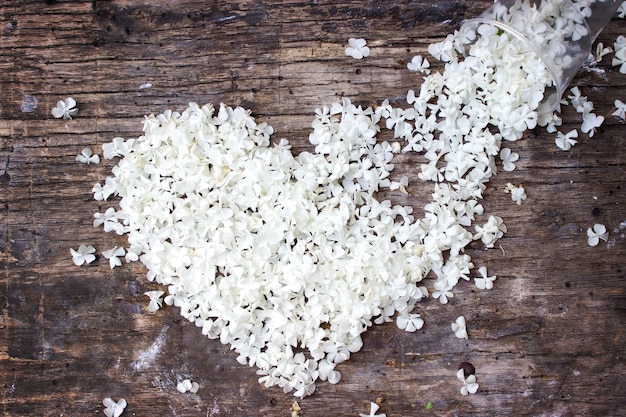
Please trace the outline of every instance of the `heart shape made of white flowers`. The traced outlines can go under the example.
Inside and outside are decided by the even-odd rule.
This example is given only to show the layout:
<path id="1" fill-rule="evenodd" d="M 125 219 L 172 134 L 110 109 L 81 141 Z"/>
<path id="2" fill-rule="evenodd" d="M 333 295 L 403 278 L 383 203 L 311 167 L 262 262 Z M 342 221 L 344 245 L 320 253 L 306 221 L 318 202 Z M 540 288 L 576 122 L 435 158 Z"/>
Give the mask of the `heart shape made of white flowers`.
<path id="1" fill-rule="evenodd" d="M 119 209 L 96 215 L 106 230 L 128 235 L 127 260 L 139 260 L 148 268 L 148 279 L 168 287 L 165 303 L 179 307 L 183 316 L 200 327 L 203 334 L 228 345 L 239 354 L 238 362 L 258 368 L 261 382 L 268 386 L 277 385 L 299 397 L 311 395 L 319 378 L 336 384 L 342 376 L 334 367 L 362 347 L 361 334 L 374 323 L 390 322 L 395 315 L 398 326 L 411 332 L 423 327 L 421 315 L 412 312 L 417 301 L 430 294 L 422 282 L 432 271 L 431 295 L 445 304 L 459 280 L 468 280 L 473 261 L 462 250 L 473 240 L 481 240 L 489 248 L 506 230 L 500 218 L 492 216 L 472 234 L 467 230 L 484 209 L 477 201 L 494 170 L 502 139 L 517 140 L 536 117 L 538 78 L 548 82 L 549 76 L 532 65 L 533 77 L 527 77 L 524 68 L 506 65 L 508 53 L 520 54 L 513 40 L 499 43 L 490 65 L 455 60 L 444 73 L 427 77 L 418 96 L 409 91 L 410 110 L 396 109 L 385 102 L 373 109 L 357 107 L 348 100 L 317 110 L 309 140 L 316 150 L 294 156 L 286 139 L 271 144 L 272 127 L 258 122 L 244 108 L 192 104 L 181 114 L 170 111 L 146 118 L 142 137 L 126 140 L 118 138 L 103 146 L 105 158 L 122 157 L 104 184 L 93 187 L 96 200 L 119 196 Z M 376 142 L 382 121 L 396 136 L 409 142 L 404 151 L 422 151 L 429 162 L 421 166 L 420 179 L 434 183 L 433 200 L 424 206 L 424 218 L 414 219 L 411 208 L 377 200 L 376 193 L 382 187 L 403 190 L 407 180 L 390 181 L 393 154 L 401 150 L 398 143 Z M 493 82 L 495 67 L 502 78 L 519 80 L 514 88 Z M 510 111 L 484 104 L 498 101 L 506 92 Z M 496 126 L 499 133 L 492 133 L 487 125 Z"/>

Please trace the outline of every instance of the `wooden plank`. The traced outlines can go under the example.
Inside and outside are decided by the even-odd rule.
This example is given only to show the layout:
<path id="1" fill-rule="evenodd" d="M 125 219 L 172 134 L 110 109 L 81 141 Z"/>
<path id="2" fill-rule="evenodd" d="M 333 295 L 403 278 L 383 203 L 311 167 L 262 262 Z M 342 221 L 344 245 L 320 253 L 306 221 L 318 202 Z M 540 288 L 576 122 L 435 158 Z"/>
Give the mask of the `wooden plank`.
<path id="1" fill-rule="evenodd" d="M 85 166 L 73 159 L 86 146 L 100 153 L 101 145 L 116 136 L 134 137 L 140 134 L 144 115 L 170 109 L 182 111 L 189 102 L 242 105 L 275 128 L 275 138 L 289 138 L 295 152 L 311 148 L 307 140 L 315 108 L 346 97 L 367 107 L 389 99 L 396 105 L 404 105 L 407 90 L 419 88 L 421 77 L 405 69 L 413 54 L 427 55 L 427 47 L 488 7 L 491 0 L 443 1 L 270 1 L 126 0 L 70 2 L 19 0 L 0 4 L 0 270 L 0 376 L 2 416 L 101 416 L 103 397 L 126 398 L 129 404 L 124 415 L 229 416 L 286 416 L 295 398 L 279 389 L 259 386 L 255 370 L 236 363 L 236 354 L 217 341 L 208 339 L 171 307 L 149 314 L 144 292 L 159 287 L 145 279 L 145 269 L 138 262 L 111 270 L 105 258 L 85 267 L 74 266 L 68 249 L 91 243 L 101 250 L 125 244 L 124 238 L 92 227 L 93 213 L 104 211 L 109 205 L 91 199 L 91 186 L 107 176 L 114 162 Z M 417 306 L 427 325 L 415 334 L 401 331 L 392 323 L 371 328 L 364 336 L 364 348 L 338 367 L 344 377 L 338 385 L 320 383 L 315 394 L 300 401 L 303 416 L 353 416 L 367 412 L 370 401 L 379 401 L 386 416 L 439 415 L 476 416 L 505 415 L 623 415 L 626 406 L 625 365 L 626 256 L 626 178 L 623 122 L 610 116 L 615 98 L 624 100 L 626 79 L 606 58 L 595 67 L 581 69 L 574 81 L 607 121 L 593 138 L 584 137 L 569 153 L 556 150 L 553 136 L 538 128 L 508 147 L 521 155 L 514 172 L 499 172 L 485 190 L 484 211 L 504 217 L 509 233 L 489 252 L 478 242 L 467 248 L 477 266 L 486 265 L 498 278 L 492 292 L 479 291 L 469 283 L 460 285 L 448 306 L 430 298 Z M 394 192 L 380 193 L 395 203 L 412 205 L 418 215 L 433 189 L 418 180 L 418 155 L 398 155 L 394 176 L 409 175 L 409 196 Z M 480 389 L 475 396 L 461 397 L 455 372 L 465 360 L 476 367 Z M 72 121 L 54 120 L 49 113 L 57 101 L 71 96 L 77 100 L 80 114 Z M 371 57 L 358 62 L 343 55 L 349 37 L 365 37 L 372 49 Z M 610 232 L 609 241 L 591 249 L 586 242 L 586 228 L 602 222 Z M 625 30 L 624 20 L 613 20 L 598 40 L 609 46 Z M 529 198 L 518 207 L 504 190 L 508 182 L 524 185 Z M 468 319 L 469 341 L 453 337 L 449 325 L 461 314 Z M 191 378 L 202 385 L 197 395 L 181 394 L 174 387 L 181 378 Z M 580 126 L 580 115 L 567 108 L 563 109 L 564 131 Z M 431 59 L 433 70 L 443 70 L 443 65 Z"/>

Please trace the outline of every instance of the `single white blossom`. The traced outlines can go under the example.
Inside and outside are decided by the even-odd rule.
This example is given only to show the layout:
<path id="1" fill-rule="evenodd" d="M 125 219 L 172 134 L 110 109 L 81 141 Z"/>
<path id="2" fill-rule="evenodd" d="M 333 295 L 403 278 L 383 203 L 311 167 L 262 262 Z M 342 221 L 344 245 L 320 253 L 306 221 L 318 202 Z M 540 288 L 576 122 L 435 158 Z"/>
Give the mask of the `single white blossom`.
<path id="1" fill-rule="evenodd" d="M 488 276 L 486 267 L 482 266 L 478 270 L 482 278 L 474 278 L 475 286 L 480 289 L 493 289 L 493 284 L 496 279 L 496 275 L 492 276 Z"/>
<path id="2" fill-rule="evenodd" d="M 621 101 L 622 100 L 615 100 L 614 105 L 616 109 L 612 114 L 612 115 L 617 117 L 623 121 L 621 122 L 625 121 L 626 117 L 626 103 Z"/>
<path id="3" fill-rule="evenodd" d="M 163 301 L 162 296 L 164 295 L 164 291 L 156 290 L 152 290 L 154 291 L 148 291 L 143 294 L 147 296 L 148 296 L 150 300 L 149 302 L 148 311 L 153 312 L 154 312 L 161 308 L 162 306 Z"/>
<path id="4" fill-rule="evenodd" d="M 560 131 L 558 131 L 555 139 L 555 143 L 558 148 L 562 150 L 567 151 L 571 149 L 578 141 L 574 139 L 578 137 L 578 129 L 573 129 L 565 134 Z"/>
<path id="5" fill-rule="evenodd" d="M 451 324 L 451 327 L 457 338 L 468 339 L 468 334 L 466 328 L 466 322 L 464 316 L 459 316 L 454 323 Z"/>
<path id="6" fill-rule="evenodd" d="M 596 62 L 601 62 L 604 56 L 605 56 L 613 52 L 613 49 L 610 47 L 604 47 L 603 43 L 599 42 L 596 47 L 595 58 Z"/>
<path id="7" fill-rule="evenodd" d="M 103 251 L 102 254 L 105 258 L 109 260 L 109 264 L 111 269 L 122 265 L 122 261 L 121 261 L 120 257 L 125 255 L 125 249 L 122 247 L 118 247 L 116 246 L 111 249 Z"/>
<path id="8" fill-rule="evenodd" d="M 594 137 L 593 136 L 596 130 L 600 126 L 601 126 L 604 121 L 604 116 L 599 116 L 593 113 L 587 113 L 583 115 L 583 122 L 581 126 L 581 131 L 584 133 L 588 133 L 590 137 Z"/>
<path id="9" fill-rule="evenodd" d="M 345 49 L 345 54 L 355 59 L 361 59 L 365 57 L 368 57 L 370 53 L 370 49 L 366 45 L 367 43 L 365 39 L 361 38 L 358 39 L 354 38 L 350 38 L 348 41 L 350 46 Z"/>
<path id="10" fill-rule="evenodd" d="M 84 245 L 80 245 L 77 251 L 71 248 L 70 247 L 70 252 L 72 256 L 73 261 L 75 265 L 80 266 L 84 264 L 88 264 L 94 261 L 97 258 L 94 254 L 96 251 L 95 247 L 90 245 L 88 246 Z"/>
<path id="11" fill-rule="evenodd" d="M 521 202 L 527 198 L 524 187 L 520 185 L 521 186 L 514 186 L 513 184 L 509 183 L 508 183 L 505 189 L 506 192 L 510 192 L 512 200 L 517 204 L 521 206 Z"/>
<path id="12" fill-rule="evenodd" d="M 402 314 L 397 317 L 396 321 L 398 328 L 402 329 L 408 332 L 414 332 L 422 328 L 424 324 L 424 320 L 420 318 L 420 315 L 415 313 L 411 313 L 407 314 Z"/>
<path id="13" fill-rule="evenodd" d="M 465 378 L 464 369 L 459 369 L 456 376 L 463 384 L 462 388 L 460 389 L 460 393 L 463 395 L 473 394 L 477 392 L 479 386 L 477 382 L 476 377 L 474 374 L 466 376 Z"/>
<path id="14" fill-rule="evenodd" d="M 88 164 L 92 163 L 97 164 L 100 162 L 100 158 L 97 154 L 93 154 L 93 151 L 89 148 L 83 148 L 80 154 L 76 156 L 75 160 L 82 163 Z"/>
<path id="15" fill-rule="evenodd" d="M 106 407 L 103 411 L 107 417 L 119 417 L 123 412 L 127 405 L 126 399 L 122 398 L 116 402 L 110 398 L 106 397 L 103 401 L 103 405 Z"/>
<path id="16" fill-rule="evenodd" d="M 587 230 L 588 242 L 589 246 L 597 246 L 600 240 L 607 241 L 608 239 L 608 233 L 606 229 L 605 225 L 597 223 L 593 225 L 593 228 L 588 228 Z"/>
<path id="17" fill-rule="evenodd" d="M 56 118 L 62 118 L 66 120 L 71 120 L 73 115 L 74 117 L 78 112 L 78 108 L 76 108 L 76 102 L 73 98 L 69 97 L 64 100 L 58 101 L 55 107 L 51 111 L 52 115 Z"/>
<path id="18" fill-rule="evenodd" d="M 419 72 L 425 74 L 430 74 L 430 64 L 427 59 L 419 55 L 415 55 L 412 59 L 407 65 L 407 67 L 410 71 L 414 71 Z"/>
<path id="19" fill-rule="evenodd" d="M 185 379 L 183 380 L 177 384 L 177 390 L 181 393 L 191 392 L 192 393 L 197 393 L 199 389 L 199 384 L 196 382 L 194 382 L 189 379 Z"/>
<path id="20" fill-rule="evenodd" d="M 619 18 L 623 18 L 622 19 L 626 17 L 626 3 L 622 3 L 619 7 L 616 14 Z"/>
<path id="21" fill-rule="evenodd" d="M 519 154 L 512 152 L 510 148 L 502 148 L 500 152 L 500 158 L 502 162 L 504 170 L 509 172 L 514 170 L 516 165 L 513 163 L 519 159 Z"/>
<path id="22" fill-rule="evenodd" d="M 375 413 L 379 410 L 380 406 L 374 402 L 370 402 L 370 410 L 368 414 L 361 413 L 360 412 L 359 417 L 386 417 L 386 413 L 377 414 Z"/>
<path id="23" fill-rule="evenodd" d="M 619 66 L 619 72 L 625 74 L 626 74 L 626 36 L 620 34 L 614 43 L 614 49 L 615 53 L 612 62 L 612 66 Z"/>

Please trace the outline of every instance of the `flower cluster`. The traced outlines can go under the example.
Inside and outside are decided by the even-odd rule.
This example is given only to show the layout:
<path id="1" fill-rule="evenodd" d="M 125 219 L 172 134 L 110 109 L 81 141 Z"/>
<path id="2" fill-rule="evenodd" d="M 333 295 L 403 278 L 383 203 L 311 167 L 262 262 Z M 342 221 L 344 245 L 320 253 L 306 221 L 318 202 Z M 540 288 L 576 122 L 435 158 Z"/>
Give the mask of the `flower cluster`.
<path id="1" fill-rule="evenodd" d="M 507 230 L 501 217 L 491 215 L 484 224 L 471 227 L 484 210 L 479 202 L 490 178 L 501 168 L 512 171 L 519 156 L 501 143 L 520 139 L 527 129 L 558 124 L 557 118 L 538 114 L 538 108 L 553 79 L 537 55 L 525 49 L 517 38 L 490 25 L 480 25 L 468 45 L 458 31 L 428 48 L 432 56 L 445 62 L 444 72 L 428 73 L 418 91 L 407 92 L 408 109 L 395 108 L 386 101 L 374 108 L 363 108 L 345 100 L 316 110 L 309 141 L 315 150 L 294 156 L 286 139 L 271 144 L 272 127 L 256 121 L 245 108 L 192 104 L 182 113 L 170 111 L 146 117 L 142 137 L 126 140 L 118 138 L 103 146 L 104 158 L 121 158 L 108 179 L 92 188 L 95 200 L 119 199 L 119 206 L 94 215 L 94 225 L 128 236 L 129 247 L 123 252 L 114 248 L 108 257 L 112 267 L 124 254 L 127 260 L 140 260 L 148 269 L 147 279 L 168 287 L 163 303 L 175 306 L 208 337 L 232 346 L 240 363 L 256 367 L 260 382 L 303 397 L 314 393 L 318 379 L 337 384 L 342 376 L 334 367 L 362 348 L 361 334 L 371 325 L 395 320 L 398 327 L 414 333 L 425 323 L 414 310 L 417 302 L 430 295 L 444 304 L 454 296 L 453 288 L 461 281 L 469 281 L 473 262 L 463 249 L 474 240 L 491 249 Z M 382 189 L 407 192 L 408 178 L 392 179 L 393 157 L 399 150 L 398 143 L 376 142 L 381 125 L 393 131 L 394 138 L 404 142 L 403 152 L 421 152 L 426 162 L 419 166 L 418 178 L 432 185 L 432 201 L 425 205 L 423 218 L 415 218 L 412 208 L 377 200 L 376 193 Z M 364 39 L 350 39 L 346 54 L 360 60 L 370 54 Z M 496 278 L 479 269 L 482 278 L 474 278 L 477 288 L 491 289 Z M 475 376 L 463 377 L 463 395 L 478 390 Z M 587 105 L 585 131 L 592 135 L 598 122 Z M 468 338 L 462 315 L 452 326 L 457 337 Z M 160 307 L 163 293 L 149 292 L 151 312 Z M 581 25 L 565 26 L 568 37 L 583 36 Z M 410 68 L 427 74 L 427 61 L 415 59 Z M 512 197 L 518 204 L 526 197 L 522 187 L 515 187 Z M 434 282 L 425 282 L 430 273 Z"/>

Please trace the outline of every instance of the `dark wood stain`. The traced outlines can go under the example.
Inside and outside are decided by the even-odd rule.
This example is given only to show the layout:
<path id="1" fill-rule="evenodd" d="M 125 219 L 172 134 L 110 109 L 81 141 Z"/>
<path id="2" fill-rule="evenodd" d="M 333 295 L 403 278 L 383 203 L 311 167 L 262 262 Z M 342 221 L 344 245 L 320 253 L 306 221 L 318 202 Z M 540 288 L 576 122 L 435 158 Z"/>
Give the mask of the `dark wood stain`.
<path id="1" fill-rule="evenodd" d="M 92 243 L 99 251 L 126 243 L 124 238 L 92 228 L 93 214 L 109 206 L 91 199 L 91 186 L 105 177 L 114 163 L 86 166 L 73 161 L 84 146 L 99 152 L 101 145 L 116 136 L 133 137 L 140 133 L 144 115 L 170 109 L 182 111 L 190 101 L 247 106 L 260 121 L 268 121 L 276 131 L 275 138 L 288 137 L 295 152 L 310 149 L 307 139 L 314 109 L 347 96 L 360 105 L 374 105 L 386 99 L 403 106 L 406 90 L 418 88 L 422 78 L 405 70 L 413 54 L 427 55 L 427 47 L 491 4 L 492 0 L 440 1 L 248 0 L 239 2 L 186 0 L 43 1 L 17 0 L 0 4 L 0 308 L 0 413 L 4 416 L 73 416 L 102 415 L 102 399 L 125 397 L 129 404 L 123 416 L 286 416 L 295 398 L 279 389 L 259 386 L 254 369 L 238 364 L 234 351 L 207 337 L 170 307 L 149 314 L 144 292 L 159 287 L 145 279 L 145 269 L 136 263 L 111 270 L 103 257 L 85 268 L 73 266 L 69 249 Z M 502 216 L 510 230 L 491 252 L 476 243 L 467 248 L 477 266 L 486 265 L 498 278 L 491 292 L 462 283 L 447 307 L 430 298 L 417 306 L 427 325 L 415 333 L 402 332 L 392 323 L 374 327 L 363 336 L 364 348 L 338 367 L 344 377 L 337 386 L 321 382 L 315 395 L 299 401 L 302 416 L 353 416 L 367 412 L 370 401 L 378 401 L 386 416 L 618 416 L 626 410 L 626 267 L 626 207 L 624 124 L 611 115 L 614 99 L 625 99 L 626 80 L 606 59 L 597 66 L 605 74 L 582 70 L 574 81 L 607 119 L 593 140 L 585 137 L 568 153 L 556 150 L 553 136 L 538 128 L 509 146 L 522 155 L 515 171 L 499 173 L 488 185 L 483 203 L 487 212 Z M 395 174 L 410 176 L 409 197 L 387 192 L 381 195 L 401 204 L 411 204 L 419 214 L 431 191 L 417 180 L 418 155 L 398 155 Z M 366 37 L 372 48 L 373 56 L 357 63 L 343 54 L 349 37 Z M 81 111 L 73 121 L 54 120 L 49 113 L 56 102 L 71 95 Z M 456 372 L 460 367 L 476 374 L 481 389 L 475 396 L 461 397 Z M 586 229 L 599 221 L 610 231 L 609 241 L 591 249 L 586 242 Z M 518 207 L 503 190 L 508 182 L 525 185 L 529 198 Z M 469 340 L 455 339 L 449 326 L 461 313 L 467 317 Z M 624 21 L 613 21 L 598 40 L 609 46 L 624 29 Z M 181 378 L 191 378 L 202 385 L 197 395 L 180 394 L 175 387 Z M 580 125 L 580 117 L 571 109 L 563 109 L 564 130 Z M 432 60 L 433 70 L 442 70 L 442 65 Z M 22 110 L 26 95 L 29 99 L 28 111 Z"/>

